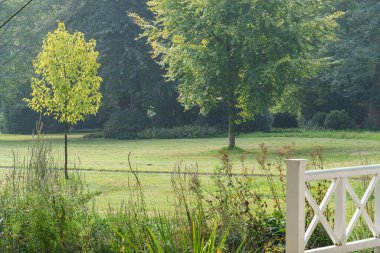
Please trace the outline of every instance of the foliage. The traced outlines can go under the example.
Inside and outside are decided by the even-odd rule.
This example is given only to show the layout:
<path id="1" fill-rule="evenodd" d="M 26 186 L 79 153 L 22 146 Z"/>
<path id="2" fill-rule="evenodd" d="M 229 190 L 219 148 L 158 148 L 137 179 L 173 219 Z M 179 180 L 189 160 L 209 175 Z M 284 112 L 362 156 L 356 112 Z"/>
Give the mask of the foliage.
<path id="1" fill-rule="evenodd" d="M 247 155 L 241 155 L 242 171 L 233 170 L 233 163 L 229 154 L 225 152 L 220 152 L 221 165 L 217 168 L 215 176 L 211 176 L 212 186 L 205 186 L 197 174 L 197 168 L 191 169 L 192 174 L 182 176 L 178 173 L 172 176 L 172 182 L 173 190 L 176 196 L 176 214 L 187 219 L 186 224 L 190 225 L 193 219 L 192 213 L 202 212 L 206 220 L 219 219 L 219 231 L 228 231 L 226 242 L 226 252 L 233 252 L 242 247 L 243 252 L 282 252 L 284 240 L 284 200 L 285 179 L 283 159 L 291 157 L 294 152 L 293 146 L 286 146 L 279 151 L 278 155 L 279 159 L 275 162 L 270 162 L 267 158 L 267 148 L 262 144 L 257 159 L 259 170 L 267 175 L 264 180 L 269 192 L 262 192 L 257 185 L 260 179 L 250 176 L 251 171 L 243 165 Z M 180 166 L 175 172 L 181 172 Z"/>
<path id="2" fill-rule="evenodd" d="M 262 114 L 258 114 L 255 116 L 253 121 L 247 121 L 242 123 L 237 126 L 237 130 L 240 132 L 247 133 L 255 131 L 270 132 L 273 122 L 273 117 L 269 111 L 266 112 Z"/>
<path id="3" fill-rule="evenodd" d="M 84 135 L 83 138 L 89 139 L 104 138 L 104 134 L 100 132 L 95 132 L 97 133 L 89 133 Z"/>
<path id="4" fill-rule="evenodd" d="M 129 108 L 112 114 L 109 120 L 105 123 L 104 128 L 104 138 L 127 139 L 134 139 L 138 137 L 138 131 L 145 128 L 148 123 L 148 118 L 146 114 L 145 115 L 140 111 L 133 107 L 134 108 Z"/>
<path id="5" fill-rule="evenodd" d="M 296 128 L 298 127 L 298 123 L 296 115 L 293 114 L 288 112 L 282 112 L 274 114 L 273 127 L 278 128 Z"/>
<path id="6" fill-rule="evenodd" d="M 59 166 L 54 160 L 51 146 L 46 141 L 43 136 L 37 135 L 29 152 L 29 157 L 22 159 L 15 157 L 14 166 L 12 170 L 1 185 L 0 198 L 1 229 L 0 244 L 1 251 L 10 252 L 83 252 L 87 251 L 92 215 L 88 207 L 88 203 L 93 196 L 86 189 L 82 175 L 78 174 L 74 175 L 70 181 L 65 181 L 63 177 L 59 175 Z"/>
<path id="7" fill-rule="evenodd" d="M 293 1 L 231 1 L 227 0 L 189 1 L 181 2 L 173 0 L 155 0 L 147 2 L 155 20 L 150 22 L 135 14 L 129 14 L 143 30 L 142 36 L 147 38 L 148 43 L 152 46 L 152 55 L 166 70 L 166 79 L 178 81 L 179 101 L 184 104 L 186 109 L 198 106 L 204 115 L 222 101 L 228 105 L 230 146 L 234 146 L 234 124 L 238 119 L 236 113 L 243 119 L 249 119 L 256 113 L 268 108 L 274 97 L 280 96 L 287 85 L 294 84 L 295 79 L 312 77 L 326 64 L 326 58 L 313 58 L 310 54 L 321 44 L 335 39 L 334 31 L 337 24 L 335 20 L 341 13 L 327 14 L 327 4 L 322 1 L 305 1 L 294 4 Z"/>
<path id="8" fill-rule="evenodd" d="M 68 126 L 84 120 L 86 115 L 95 115 L 98 111 L 102 96 L 99 90 L 102 78 L 98 76 L 98 69 L 100 65 L 97 61 L 99 53 L 95 50 L 96 44 L 95 40 L 86 41 L 82 33 L 76 32 L 72 35 L 66 30 L 63 22 L 58 22 L 58 28 L 52 33 L 48 33 L 43 43 L 42 50 L 33 63 L 37 77 L 33 77 L 31 86 L 32 90 L 30 99 L 25 98 L 24 100 L 31 109 L 44 115 L 52 116 L 60 123 L 64 123 L 65 137 L 65 159 L 64 170 L 66 178 L 68 180 L 67 163 L 68 165 L 67 138 Z"/>
<path id="9" fill-rule="evenodd" d="M 311 119 L 311 123 L 312 122 L 316 125 L 320 127 L 324 127 L 324 123 L 328 114 L 325 112 L 317 112 L 316 115 L 315 113 Z"/>
<path id="10" fill-rule="evenodd" d="M 166 139 L 187 138 L 196 138 L 215 137 L 224 133 L 220 129 L 213 127 L 207 126 L 196 126 L 186 125 L 184 126 L 176 127 L 168 129 L 166 128 L 149 128 L 138 132 L 138 137 L 142 139 Z"/>
<path id="11" fill-rule="evenodd" d="M 131 169 L 134 180 L 128 178 L 126 198 L 117 210 L 109 205 L 106 215 L 100 216 L 89 209 L 89 202 L 94 195 L 86 190 L 83 177 L 78 174 L 69 181 L 60 176 L 57 165 L 52 158 L 51 146 L 38 137 L 31 151 L 31 158 L 21 161 L 16 159 L 15 167 L 4 182 L 0 195 L 0 250 L 16 252 L 187 252 L 260 252 L 283 252 L 285 233 L 285 184 L 284 159 L 292 157 L 295 153 L 294 145 L 288 145 L 278 150 L 278 157 L 272 160 L 268 159 L 268 149 L 262 144 L 256 159 L 258 166 L 251 170 L 245 166 L 247 155 L 243 153 L 239 159 L 242 165 L 240 171 L 227 152 L 220 152 L 221 163 L 213 177 L 206 183 L 201 175 L 196 173 L 197 167 L 182 170 L 179 163 L 172 177 L 172 189 L 175 195 L 174 210 L 161 214 L 157 211 L 148 211 L 145 201 L 144 191 L 141 180 L 136 172 Z M 323 246 L 329 243 L 328 238 L 322 227 L 317 227 L 308 247 Z M 324 181 L 309 186 L 318 203 L 322 200 L 328 184 Z M 314 169 L 322 169 L 324 156 L 322 148 L 317 148 L 312 155 L 311 164 Z M 363 229 L 356 231 L 353 236 L 359 237 L 369 232 Z M 252 177 L 251 174 L 260 172 L 267 177 Z M 311 221 L 313 214 L 310 208 L 306 220 Z"/>
<path id="12" fill-rule="evenodd" d="M 64 20 L 69 31 L 76 29 L 97 40 L 97 49 L 100 53 L 99 60 L 102 66 L 98 71 L 104 80 L 101 90 L 104 96 L 103 105 L 97 115 L 76 126 L 86 128 L 101 128 L 111 115 L 132 107 L 138 108 L 138 115 L 153 111 L 155 115 L 148 119 L 149 127 L 164 128 L 192 124 L 207 124 L 227 129 L 227 108 L 225 102 L 221 102 L 223 109 L 217 108 L 206 118 L 197 116 L 198 106 L 188 112 L 184 112 L 183 108 L 176 100 L 178 94 L 175 85 L 166 85 L 161 76 L 164 72 L 150 59 L 148 46 L 141 40 L 134 40 L 140 30 L 125 13 L 130 12 L 138 13 L 147 21 L 155 20 L 151 12 L 146 9 L 146 2 L 138 0 L 114 1 L 92 0 L 48 0 L 32 4 L 0 31 L 0 111 L 4 118 L 1 128 L 6 132 L 31 133 L 38 115 L 30 111 L 20 99 L 30 94 L 30 78 L 33 74 L 32 60 L 36 58 L 41 46 L 43 36 L 52 29 L 56 20 Z M 376 113 L 378 92 L 377 88 L 379 72 L 376 68 L 379 61 L 378 30 L 380 18 L 377 0 L 344 0 L 334 2 L 322 1 L 345 13 L 338 21 L 339 25 L 337 33 L 339 40 L 326 42 L 324 47 L 316 53 L 311 51 L 306 57 L 322 58 L 327 57 L 333 62 L 328 69 L 309 81 L 300 78 L 292 79 L 297 85 L 287 86 L 281 96 L 276 96 L 275 107 L 263 109 L 295 111 L 298 109 L 294 97 L 301 98 L 302 117 L 308 122 L 315 113 L 322 111 L 328 112 L 334 109 L 347 111 L 359 127 L 376 127 L 373 117 L 380 114 Z M 281 27 L 265 22 L 271 19 L 276 11 L 267 11 L 274 3 L 257 2 L 266 6 L 255 18 L 263 20 L 268 36 L 275 30 L 281 33 Z M 7 0 L 1 4 L 0 17 L 3 21 L 20 6 L 24 4 L 22 0 Z M 47 132 L 62 131 L 57 123 L 47 116 L 44 120 Z M 228 13 L 216 11 L 218 15 L 225 17 L 219 28 L 229 26 L 228 21 L 234 19 L 228 14 L 234 12 L 234 8 L 230 8 Z M 203 72 L 216 73 L 213 69 L 213 61 L 209 61 Z M 228 33 L 240 35 L 245 31 L 236 26 Z M 250 122 L 239 129 L 245 132 L 255 127 Z M 332 12 L 330 8 L 320 10 L 322 18 Z M 206 15 L 197 21 L 207 20 L 212 9 L 206 9 Z M 193 31 L 202 30 L 202 21 L 199 26 L 193 25 Z M 314 0 L 303 3 L 312 9 Z M 367 119 L 369 115 L 369 104 L 372 108 L 371 119 Z M 300 41 L 294 40 L 293 47 L 297 48 Z M 213 44 L 209 42 L 207 53 L 212 49 Z M 261 112 L 254 111 L 256 120 Z M 266 19 L 264 13 L 273 14 Z M 268 47 L 272 43 L 266 43 L 263 48 Z M 209 25 L 217 28 L 215 22 Z M 214 29 L 221 35 L 221 29 Z M 222 6 L 223 1 L 214 6 Z M 264 92 L 263 97 L 272 92 Z M 286 5 L 287 1 L 277 3 Z"/>
<path id="13" fill-rule="evenodd" d="M 354 124 L 350 116 L 346 111 L 342 110 L 332 110 L 326 117 L 324 124 L 325 127 L 331 129 L 337 130 L 346 129 L 350 129 L 354 128 Z"/>
<path id="14" fill-rule="evenodd" d="M 177 245 L 178 242 L 174 241 L 176 239 L 173 233 L 170 228 L 170 223 L 166 220 L 159 218 L 158 226 L 158 235 L 155 235 L 153 231 L 148 227 L 146 229 L 147 233 L 149 236 L 149 241 L 147 245 L 148 252 L 153 253 L 163 253 L 168 252 L 175 253 L 186 252 L 190 249 L 183 248 L 183 245 Z M 204 238 L 202 219 L 198 219 L 192 223 L 192 232 L 191 236 L 192 240 L 188 248 L 190 248 L 191 252 L 198 253 L 207 253 L 222 252 L 228 231 L 225 233 L 220 242 L 217 241 L 217 225 L 216 221 L 209 238 Z M 123 234 L 118 234 L 126 241 L 125 246 L 131 251 L 138 249 L 134 244 L 128 243 L 128 238 L 123 235 Z M 241 251 L 242 245 L 234 252 L 237 253 Z M 160 237 L 163 241 L 159 240 Z"/>
<path id="15" fill-rule="evenodd" d="M 96 42 L 93 40 L 86 42 L 82 33 L 77 32 L 72 35 L 66 31 L 64 23 L 58 22 L 58 29 L 52 33 L 48 33 L 44 41 L 41 52 L 37 57 L 33 64 L 38 77 L 32 78 L 32 99 L 24 99 L 32 109 L 46 115 L 53 115 L 58 122 L 68 124 L 75 124 L 79 121 L 83 121 L 86 115 L 93 115 L 97 113 L 102 95 L 98 91 L 102 80 L 97 74 L 99 66 L 97 60 L 99 53 L 95 51 Z"/>
<path id="16" fill-rule="evenodd" d="M 43 37 L 52 27 L 60 15 L 66 11 L 66 5 L 72 2 L 72 0 L 65 1 L 55 0 L 47 0 L 43 2 L 35 2 L 26 8 L 10 22 L 0 30 L 0 111 L 2 111 L 6 120 L 6 131 L 32 133 L 35 123 L 39 116 L 26 109 L 25 103 L 21 99 L 30 94 L 30 79 L 33 74 L 32 60 L 38 55 Z M 8 1 L 2 1 L 0 9 L 0 18 L 3 22 L 12 15 L 18 9 L 26 3 L 22 0 L 10 0 Z M 49 131 L 55 131 L 58 124 L 53 122 L 49 116 L 43 120 L 50 123 L 46 130 Z M 19 117 L 14 117 L 14 115 L 19 115 Z"/>
<path id="17" fill-rule="evenodd" d="M 379 92 L 378 85 L 379 69 L 377 68 L 380 57 L 379 36 L 380 18 L 378 14 L 380 10 L 377 0 L 366 0 L 360 1 L 348 0 L 334 2 L 336 9 L 344 11 L 345 15 L 339 21 L 340 26 L 337 33 L 339 40 L 332 43 L 328 43 L 318 54 L 333 57 L 334 62 L 329 70 L 324 72 L 309 82 L 304 83 L 302 106 L 302 112 L 304 117 L 308 120 L 316 113 L 320 111 L 343 110 L 347 111 L 357 124 L 365 127 L 364 122 L 370 120 L 375 127 L 379 122 L 376 118 L 380 115 L 377 109 L 377 99 Z"/>

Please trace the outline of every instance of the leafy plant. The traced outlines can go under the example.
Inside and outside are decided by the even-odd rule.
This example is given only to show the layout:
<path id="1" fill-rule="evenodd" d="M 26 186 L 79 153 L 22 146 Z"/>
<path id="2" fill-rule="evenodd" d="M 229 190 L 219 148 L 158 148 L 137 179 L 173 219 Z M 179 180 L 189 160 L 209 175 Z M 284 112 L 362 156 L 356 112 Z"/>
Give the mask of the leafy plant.
<path id="1" fill-rule="evenodd" d="M 89 201 L 96 195 L 87 191 L 82 175 L 74 173 L 71 180 L 67 181 L 59 172 L 59 167 L 53 157 L 52 148 L 42 135 L 36 135 L 33 144 L 29 149 L 29 156 L 22 159 L 14 156 L 14 167 L 5 179 L 0 191 L 0 212 L 1 216 L 0 233 L 0 250 L 7 252 L 86 252 L 89 248 L 88 239 L 90 235 L 90 224 L 94 216 L 89 207 Z"/>
<path id="2" fill-rule="evenodd" d="M 313 77 L 326 66 L 328 58 L 320 58 L 312 54 L 326 43 L 335 39 L 336 18 L 340 17 L 342 13 L 334 13 L 324 1 L 310 3 L 302 1 L 295 3 L 289 0 L 276 1 L 215 0 L 199 1 L 153 0 L 148 2 L 148 6 L 153 16 L 153 21 L 147 20 L 135 13 L 130 14 L 137 25 L 143 29 L 141 37 L 145 37 L 152 48 L 152 56 L 166 71 L 166 79 L 178 81 L 179 101 L 188 109 L 199 106 L 201 114 L 206 114 L 222 102 L 227 103 L 229 148 L 235 148 L 236 122 L 252 119 L 255 114 L 260 114 L 296 80 Z"/>
<path id="3" fill-rule="evenodd" d="M 354 128 L 354 123 L 350 116 L 346 111 L 342 110 L 332 110 L 326 117 L 324 124 L 325 127 L 331 129 L 337 130 L 346 129 L 350 129 Z"/>
<path id="4" fill-rule="evenodd" d="M 320 127 L 324 127 L 324 125 L 326 118 L 328 114 L 324 112 L 316 112 L 318 113 L 314 114 L 311 120 L 311 122 L 312 122 L 316 125 Z"/>
<path id="5" fill-rule="evenodd" d="M 275 114 L 274 113 L 273 127 L 278 128 L 297 128 L 298 126 L 296 115 L 292 114 L 288 112 L 280 112 Z"/>
<path id="6" fill-rule="evenodd" d="M 75 124 L 79 121 L 83 121 L 87 115 L 95 115 L 99 108 L 102 96 L 99 90 L 102 78 L 98 76 L 98 69 L 100 65 L 97 61 L 99 54 L 95 49 L 97 41 L 93 40 L 86 42 L 83 33 L 77 32 L 71 35 L 66 29 L 63 22 L 59 22 L 58 27 L 54 32 L 48 33 L 43 43 L 42 50 L 33 63 L 37 77 L 32 78 L 32 86 L 31 99 L 24 99 L 32 109 L 45 115 L 52 115 L 59 123 L 63 123 L 65 127 L 65 157 L 64 170 L 66 179 L 69 179 L 67 168 L 67 133 L 69 125 Z"/>
<path id="7" fill-rule="evenodd" d="M 223 133 L 220 129 L 214 127 L 206 126 L 186 125 L 178 127 L 170 128 L 151 128 L 143 130 L 138 132 L 138 137 L 144 139 L 149 139 L 153 138 L 160 139 L 193 138 L 197 138 L 214 137 L 219 135 Z"/>

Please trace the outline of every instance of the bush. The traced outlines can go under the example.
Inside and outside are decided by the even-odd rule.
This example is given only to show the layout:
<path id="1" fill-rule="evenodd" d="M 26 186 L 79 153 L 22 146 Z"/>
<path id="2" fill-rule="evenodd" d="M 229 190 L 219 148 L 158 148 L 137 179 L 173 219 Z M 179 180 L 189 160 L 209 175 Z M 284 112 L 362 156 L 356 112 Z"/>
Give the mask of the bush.
<path id="1" fill-rule="evenodd" d="M 326 118 L 328 114 L 325 112 L 316 112 L 318 113 L 314 114 L 311 120 L 311 122 L 315 125 L 320 127 L 324 127 L 324 125 Z"/>
<path id="2" fill-rule="evenodd" d="M 269 199 L 257 189 L 257 178 L 250 176 L 251 170 L 244 166 L 244 154 L 240 159 L 242 163 L 241 171 L 237 170 L 228 152 L 220 151 L 221 164 L 210 178 L 209 186 L 205 186 L 197 173 L 181 175 L 179 167 L 172 176 L 172 186 L 175 197 L 176 214 L 183 217 L 188 217 L 184 223 L 191 224 L 191 215 L 200 211 L 207 220 L 218 220 L 218 231 L 221 235 L 226 233 L 225 252 L 235 252 L 242 244 L 243 252 L 283 252 L 283 247 L 285 237 L 284 202 L 285 177 L 283 163 L 283 158 L 290 158 L 294 152 L 292 146 L 286 146 L 279 151 L 279 162 L 269 163 L 267 159 L 267 148 L 261 144 L 261 149 L 257 159 L 259 170 L 268 175 L 264 184 L 270 195 Z M 273 171 L 280 174 L 278 178 L 273 177 Z M 196 168 L 185 172 L 198 172 Z M 207 227 L 210 232 L 211 227 Z"/>
<path id="3" fill-rule="evenodd" d="M 100 132 L 96 132 L 98 133 L 89 133 L 84 135 L 83 138 L 88 139 L 103 138 L 104 136 L 104 134 Z"/>
<path id="4" fill-rule="evenodd" d="M 268 111 L 266 114 L 260 115 L 255 116 L 253 121 L 251 121 L 245 122 L 237 126 L 238 131 L 240 131 L 244 133 L 256 131 L 269 132 L 271 131 L 271 127 L 273 123 L 273 117 Z"/>
<path id="5" fill-rule="evenodd" d="M 109 120 L 105 123 L 104 128 L 104 138 L 127 139 L 134 139 L 138 137 L 138 132 L 143 129 L 146 128 L 148 121 L 147 115 L 134 108 L 130 108 L 114 113 L 113 113 Z"/>
<path id="6" fill-rule="evenodd" d="M 78 174 L 72 174 L 70 181 L 65 181 L 62 171 L 58 170 L 59 166 L 54 162 L 51 148 L 42 137 L 38 136 L 30 150 L 30 156 L 22 161 L 15 159 L 14 168 L 6 178 L 0 192 L 0 203 L 1 225 L 0 252 L 83 252 L 88 250 L 88 239 L 92 217 L 88 209 L 88 201 L 92 200 L 92 195 L 86 192 L 82 177 Z"/>
<path id="7" fill-rule="evenodd" d="M 298 126 L 296 115 L 292 114 L 288 112 L 279 112 L 281 113 L 274 114 L 273 127 L 278 128 L 297 128 Z"/>
<path id="8" fill-rule="evenodd" d="M 143 130 L 138 132 L 138 137 L 142 139 L 166 139 L 187 138 L 198 138 L 211 137 L 215 137 L 223 133 L 223 131 L 217 128 L 208 126 L 198 126 L 187 125 L 171 128 L 151 128 Z"/>
<path id="9" fill-rule="evenodd" d="M 352 119 L 348 113 L 346 111 L 342 110 L 332 110 L 326 117 L 324 124 L 325 127 L 329 129 L 339 130 L 346 129 L 350 129 L 354 128 L 354 123 Z"/>

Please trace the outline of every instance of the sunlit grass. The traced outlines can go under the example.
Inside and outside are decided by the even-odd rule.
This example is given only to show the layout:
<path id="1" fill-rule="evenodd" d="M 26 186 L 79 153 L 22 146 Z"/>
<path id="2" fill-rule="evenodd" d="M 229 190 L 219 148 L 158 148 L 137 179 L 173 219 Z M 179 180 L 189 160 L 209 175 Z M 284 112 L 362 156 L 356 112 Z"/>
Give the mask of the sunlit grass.
<path id="1" fill-rule="evenodd" d="M 127 154 L 132 151 L 131 158 L 133 168 L 146 171 L 172 171 L 177 163 L 181 162 L 183 168 L 198 165 L 200 171 L 211 172 L 220 164 L 218 157 L 221 150 L 230 152 L 236 172 L 240 171 L 242 157 L 246 167 L 251 168 L 256 167 L 255 159 L 259 152 L 259 144 L 264 142 L 268 149 L 269 159 L 276 159 L 278 151 L 285 145 L 294 145 L 297 158 L 310 158 L 312 152 L 318 147 L 322 147 L 324 151 L 324 164 L 325 168 L 375 163 L 380 160 L 380 134 L 375 132 L 316 131 L 312 132 L 290 131 L 286 132 L 258 133 L 240 135 L 237 139 L 238 149 L 231 151 L 226 150 L 227 139 L 225 137 L 201 139 L 147 140 L 126 140 L 84 139 L 82 134 L 71 134 L 69 144 L 69 158 L 73 167 L 74 162 L 78 168 L 100 170 L 104 172 L 93 171 L 85 173 L 90 189 L 102 193 L 96 198 L 98 208 L 106 210 L 108 204 L 117 207 L 126 196 L 128 180 L 132 180 L 132 175 L 128 173 L 105 172 L 102 170 L 128 170 Z M 172 204 L 172 197 L 170 175 L 140 174 L 147 201 L 151 208 L 159 207 L 163 209 L 170 209 Z M 13 160 L 12 151 L 20 157 L 24 155 L 32 141 L 32 135 L 0 135 L 0 167 L 11 167 Z M 63 135 L 55 134 L 48 137 L 54 146 L 57 158 L 62 160 L 63 155 Z M 5 176 L 5 171 L 0 169 L 0 177 Z M 256 170 L 252 173 L 262 173 Z M 203 180 L 208 180 L 206 175 Z M 263 185 L 263 189 L 267 188 Z"/>

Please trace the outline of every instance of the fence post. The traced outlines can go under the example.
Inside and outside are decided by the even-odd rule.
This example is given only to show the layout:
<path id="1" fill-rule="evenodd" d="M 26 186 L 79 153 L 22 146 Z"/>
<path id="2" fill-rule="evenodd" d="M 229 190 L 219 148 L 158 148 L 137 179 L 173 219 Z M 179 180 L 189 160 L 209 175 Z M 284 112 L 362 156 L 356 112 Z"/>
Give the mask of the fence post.
<path id="1" fill-rule="evenodd" d="M 335 203 L 334 232 L 338 239 L 337 244 L 341 246 L 342 246 L 343 253 L 344 252 L 347 240 L 346 235 L 347 220 L 346 213 L 346 178 L 341 178 L 337 186 L 334 194 L 335 196 Z"/>
<path id="2" fill-rule="evenodd" d="M 379 231 L 380 233 L 380 180 L 376 183 L 375 188 L 375 193 L 374 191 L 375 197 L 374 216 L 374 224 L 378 234 L 377 235 L 378 238 L 380 236 Z M 378 247 L 374 249 L 374 253 L 380 253 L 380 247 Z"/>
<path id="3" fill-rule="evenodd" d="M 303 159 L 285 159 L 286 167 L 286 180 L 287 184 L 286 191 L 286 253 L 303 253 L 305 247 L 304 243 L 305 229 L 305 175 L 307 160 Z"/>

